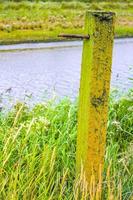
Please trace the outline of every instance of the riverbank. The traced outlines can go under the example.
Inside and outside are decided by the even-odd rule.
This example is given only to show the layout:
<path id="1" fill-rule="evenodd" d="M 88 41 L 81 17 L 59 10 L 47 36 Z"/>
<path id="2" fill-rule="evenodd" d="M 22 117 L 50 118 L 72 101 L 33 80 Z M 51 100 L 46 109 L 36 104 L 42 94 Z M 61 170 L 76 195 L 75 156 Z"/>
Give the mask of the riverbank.
<path id="1" fill-rule="evenodd" d="M 103 10 L 108 11 L 108 10 L 116 12 L 117 16 L 116 18 L 116 22 L 115 37 L 133 37 L 133 3 L 103 3 L 105 2 L 99 3 L 88 3 L 72 2 L 68 3 L 64 2 L 60 3 L 42 2 L 37 3 L 33 2 L 25 2 L 27 1 L 18 3 L 12 2 L 0 3 L 0 44 L 7 44 L 29 42 L 38 42 L 57 41 L 61 40 L 57 37 L 59 33 L 73 33 L 82 34 L 83 32 L 85 11 L 90 9 L 91 10 Z"/>
<path id="2" fill-rule="evenodd" d="M 0 199 L 28 199 L 61 199 L 83 199 L 87 200 L 89 195 L 101 199 L 123 199 L 128 200 L 132 199 L 133 193 L 132 187 L 133 185 L 133 177 L 132 173 L 133 169 L 133 101 L 133 95 L 131 91 L 128 95 L 118 100 L 115 99 L 115 93 L 110 97 L 107 142 L 105 160 L 104 179 L 101 185 L 96 190 L 96 194 L 94 188 L 90 189 L 91 194 L 86 194 L 85 182 L 84 184 L 82 175 L 79 181 L 75 180 L 75 157 L 76 145 L 77 123 L 77 102 L 73 103 L 68 99 L 63 100 L 57 104 L 52 100 L 42 104 L 38 104 L 31 110 L 25 104 L 18 103 L 6 116 L 0 112 L 0 161 L 1 165 L 0 170 Z"/>

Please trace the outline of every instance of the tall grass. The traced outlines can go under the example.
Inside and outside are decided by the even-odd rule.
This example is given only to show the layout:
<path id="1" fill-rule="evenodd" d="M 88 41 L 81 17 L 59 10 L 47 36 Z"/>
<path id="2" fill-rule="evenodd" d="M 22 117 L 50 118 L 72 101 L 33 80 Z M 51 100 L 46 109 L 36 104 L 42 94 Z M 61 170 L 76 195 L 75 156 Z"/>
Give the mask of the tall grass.
<path id="1" fill-rule="evenodd" d="M 126 200 L 131 199 L 133 192 L 133 119 L 133 93 L 131 92 L 127 96 L 116 101 L 113 97 L 110 98 L 109 115 L 108 126 L 107 143 L 105 159 L 105 167 L 103 177 L 103 181 L 99 180 L 99 184 L 95 186 L 93 176 L 90 189 L 88 192 L 83 172 L 76 180 L 75 173 L 75 159 L 77 123 L 77 102 L 73 103 L 68 99 L 63 100 L 57 104 L 52 100 L 46 103 L 38 104 L 32 109 L 21 103 L 16 104 L 12 110 L 6 114 L 1 113 L 0 118 L 0 195 L 0 199 L 11 199 L 15 200 L 20 199 L 36 199 L 40 200 L 49 199 L 76 199 L 74 200 L 83 199 L 99 200 L 110 199 L 122 199 Z"/>

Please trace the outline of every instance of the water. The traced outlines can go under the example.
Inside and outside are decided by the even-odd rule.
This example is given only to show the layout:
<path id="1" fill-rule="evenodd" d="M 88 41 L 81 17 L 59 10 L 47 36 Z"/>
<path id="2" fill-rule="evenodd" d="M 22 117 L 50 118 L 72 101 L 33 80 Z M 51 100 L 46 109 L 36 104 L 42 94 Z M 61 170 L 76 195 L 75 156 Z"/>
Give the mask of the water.
<path id="1" fill-rule="evenodd" d="M 37 102 L 42 100 L 42 98 L 51 98 L 54 94 L 59 97 L 69 96 L 73 99 L 78 95 L 79 87 L 80 74 L 80 70 L 82 51 L 82 42 L 57 42 L 55 43 L 47 43 L 29 44 L 9 45 L 5 45 L 0 46 L 0 90 L 3 95 L 4 103 L 5 103 L 7 99 L 12 101 L 28 99 L 31 97 L 33 102 Z M 123 92 L 127 91 L 128 89 L 133 87 L 133 38 L 131 39 L 116 39 L 115 42 L 113 54 L 113 62 L 112 73 L 111 88 L 116 88 Z"/>

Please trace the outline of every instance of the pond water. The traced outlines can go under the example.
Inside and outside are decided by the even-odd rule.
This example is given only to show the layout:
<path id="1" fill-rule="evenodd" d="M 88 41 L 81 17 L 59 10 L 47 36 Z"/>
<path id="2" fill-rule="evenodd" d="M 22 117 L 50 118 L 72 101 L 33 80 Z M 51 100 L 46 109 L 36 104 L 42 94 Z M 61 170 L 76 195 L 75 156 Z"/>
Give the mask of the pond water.
<path id="1" fill-rule="evenodd" d="M 0 45 L 0 85 L 1 97 L 2 95 L 5 103 L 6 96 L 8 100 L 12 101 L 28 99 L 31 97 L 33 102 L 37 102 L 42 100 L 42 98 L 49 98 L 54 95 L 56 95 L 59 97 L 69 96 L 73 99 L 78 96 L 80 75 L 80 71 L 82 52 L 82 42 L 78 41 L 71 42 L 65 42 L 47 43 L 29 44 L 7 45 Z M 133 38 L 128 39 L 116 39 L 115 41 L 113 53 L 113 62 L 112 73 L 111 88 L 116 88 L 123 92 L 124 92 L 133 87 Z M 1 99 L 1 103 L 3 102 Z"/>

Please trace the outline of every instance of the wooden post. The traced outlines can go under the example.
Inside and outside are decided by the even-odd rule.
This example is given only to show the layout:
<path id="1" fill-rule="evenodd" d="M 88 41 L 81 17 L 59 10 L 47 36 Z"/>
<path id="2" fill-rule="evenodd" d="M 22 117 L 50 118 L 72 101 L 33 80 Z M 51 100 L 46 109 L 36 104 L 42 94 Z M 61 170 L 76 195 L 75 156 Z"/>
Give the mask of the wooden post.
<path id="1" fill-rule="evenodd" d="M 108 113 L 108 101 L 110 86 L 111 69 L 112 61 L 112 52 L 114 36 L 114 24 L 115 14 L 111 12 L 92 12 L 88 11 L 86 15 L 85 28 L 85 35 L 90 35 L 90 40 L 85 39 L 83 47 L 82 64 L 81 72 L 80 93 L 79 105 L 78 122 L 77 150 L 76 155 L 76 169 L 78 174 L 81 170 L 82 165 L 88 184 L 90 183 L 92 174 L 94 175 L 96 180 L 98 180 L 99 172 L 99 168 L 103 169 L 105 148 L 106 138 L 106 132 Z"/>

